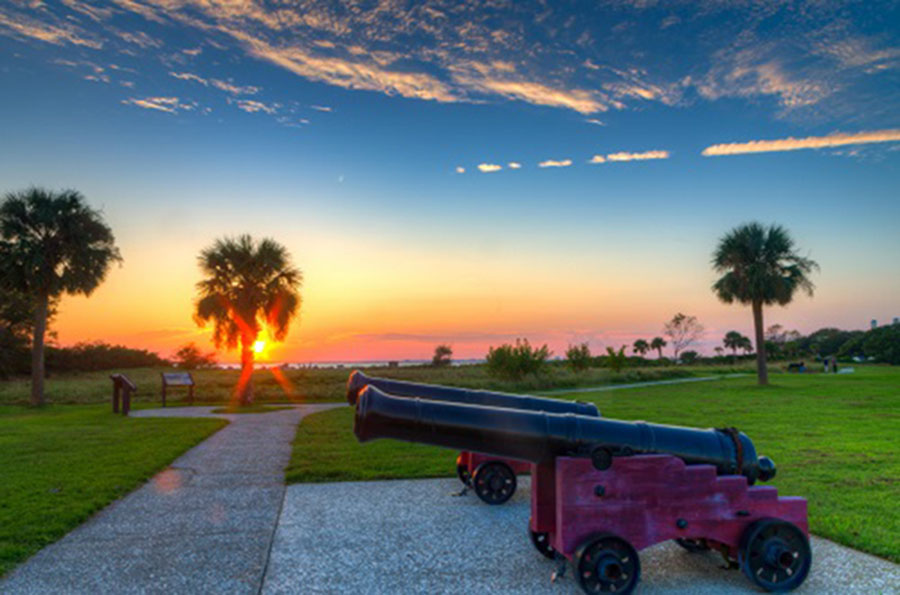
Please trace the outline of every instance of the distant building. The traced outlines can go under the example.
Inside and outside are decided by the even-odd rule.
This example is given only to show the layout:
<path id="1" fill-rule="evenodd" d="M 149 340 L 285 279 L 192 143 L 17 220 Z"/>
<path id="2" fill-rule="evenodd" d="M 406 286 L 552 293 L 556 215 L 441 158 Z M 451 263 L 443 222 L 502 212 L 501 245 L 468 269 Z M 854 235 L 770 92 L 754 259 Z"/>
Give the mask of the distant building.
<path id="1" fill-rule="evenodd" d="M 892 323 L 893 324 L 895 325 L 900 324 L 900 317 L 894 317 Z"/>
<path id="2" fill-rule="evenodd" d="M 877 328 L 877 321 L 876 319 L 872 319 L 871 322 L 871 328 L 873 329 Z"/>

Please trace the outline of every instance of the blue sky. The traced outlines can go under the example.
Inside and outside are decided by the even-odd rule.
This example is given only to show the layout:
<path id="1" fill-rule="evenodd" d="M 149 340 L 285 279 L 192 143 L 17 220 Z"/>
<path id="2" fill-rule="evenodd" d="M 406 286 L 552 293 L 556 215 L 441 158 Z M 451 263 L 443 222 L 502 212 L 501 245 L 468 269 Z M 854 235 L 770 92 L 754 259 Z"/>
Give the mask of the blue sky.
<path id="1" fill-rule="evenodd" d="M 189 316 L 196 252 L 218 235 L 245 232 L 275 237 L 289 246 L 307 276 L 305 312 L 283 355 L 301 359 L 382 353 L 414 357 L 437 340 L 453 341 L 464 354 L 476 355 L 492 342 L 525 335 L 561 349 L 574 340 L 590 340 L 596 347 L 659 332 L 662 322 L 680 309 L 697 314 L 708 326 L 707 350 L 731 327 L 749 333 L 749 313 L 714 302 L 708 260 L 716 238 L 733 225 L 752 219 L 782 222 L 822 266 L 816 297 L 773 312 L 771 320 L 806 331 L 826 325 L 854 327 L 900 315 L 898 169 L 900 162 L 900 6 L 895 3 L 689 2 L 470 3 L 448 2 L 362 2 L 354 3 L 162 0 L 18 0 L 0 5 L 0 178 L 6 191 L 33 184 L 79 188 L 111 220 L 126 261 L 92 300 L 70 300 L 57 321 L 62 342 L 111 336 L 168 350 L 197 332 Z M 160 315 L 109 304 L 153 293 Z"/>

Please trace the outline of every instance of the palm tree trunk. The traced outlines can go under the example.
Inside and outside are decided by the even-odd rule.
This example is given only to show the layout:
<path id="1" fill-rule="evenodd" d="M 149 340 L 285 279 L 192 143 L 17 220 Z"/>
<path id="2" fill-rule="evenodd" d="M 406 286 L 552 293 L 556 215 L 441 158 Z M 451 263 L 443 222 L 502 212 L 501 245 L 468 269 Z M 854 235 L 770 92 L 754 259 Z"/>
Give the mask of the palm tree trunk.
<path id="1" fill-rule="evenodd" d="M 752 307 L 754 320 L 756 347 L 757 364 L 758 384 L 762 386 L 768 384 L 768 376 L 766 362 L 765 344 L 764 342 L 763 307 L 762 302 L 754 301 Z"/>
<path id="2" fill-rule="evenodd" d="M 254 338 L 242 337 L 241 342 L 241 360 L 242 368 L 238 387 L 239 393 L 239 397 L 241 405 L 250 405 L 253 401 L 253 386 L 252 379 L 254 359 L 252 349 Z"/>
<path id="3" fill-rule="evenodd" d="M 32 406 L 41 406 L 45 405 L 44 388 L 45 365 L 44 344 L 49 304 L 49 295 L 43 294 L 38 297 L 35 310 L 32 346 L 32 364 L 31 368 L 32 376 L 31 397 L 30 401 Z"/>

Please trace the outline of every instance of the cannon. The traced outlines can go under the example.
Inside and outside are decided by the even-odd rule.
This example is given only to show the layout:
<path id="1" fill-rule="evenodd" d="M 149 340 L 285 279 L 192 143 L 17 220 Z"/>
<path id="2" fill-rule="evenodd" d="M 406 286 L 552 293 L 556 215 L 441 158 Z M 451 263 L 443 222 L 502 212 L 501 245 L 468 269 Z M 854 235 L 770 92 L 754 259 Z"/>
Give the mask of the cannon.
<path id="1" fill-rule="evenodd" d="M 533 462 L 530 529 L 532 542 L 540 554 L 557 562 L 556 577 L 563 574 L 570 563 L 575 569 L 575 579 L 586 593 L 632 593 L 640 579 L 639 550 L 672 538 L 691 551 L 714 549 L 723 554 L 730 567 L 740 568 L 755 585 L 770 591 L 788 591 L 803 583 L 811 567 L 806 500 L 798 497 L 780 497 L 774 487 L 753 485 L 775 477 L 775 465 L 768 457 L 759 457 L 750 438 L 734 429 L 696 429 L 641 422 L 628 422 L 568 413 L 563 414 L 394 397 L 370 385 L 359 393 L 353 430 L 361 442 L 381 438 L 405 440 Z"/>
<path id="2" fill-rule="evenodd" d="M 481 390 L 473 390 L 373 377 L 356 370 L 349 376 L 347 388 L 347 402 L 356 406 L 359 392 L 367 386 L 373 386 L 395 397 L 414 397 L 437 401 L 453 402 L 534 411 L 546 411 L 556 413 L 574 413 L 596 417 L 600 415 L 595 404 Z M 503 458 L 464 450 L 458 454 L 456 462 L 457 476 L 465 487 L 462 493 L 471 488 L 483 502 L 493 505 L 503 504 L 513 496 L 517 488 L 517 475 L 531 472 L 532 463 L 511 458 Z"/>

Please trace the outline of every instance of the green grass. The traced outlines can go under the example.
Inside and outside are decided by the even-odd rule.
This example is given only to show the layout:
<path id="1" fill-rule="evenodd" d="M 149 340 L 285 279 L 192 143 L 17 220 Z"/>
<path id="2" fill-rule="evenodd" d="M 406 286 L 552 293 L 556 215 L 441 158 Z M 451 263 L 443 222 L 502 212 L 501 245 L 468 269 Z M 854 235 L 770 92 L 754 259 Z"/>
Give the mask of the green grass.
<path id="1" fill-rule="evenodd" d="M 576 399 L 595 402 L 605 417 L 702 427 L 737 426 L 752 438 L 759 453 L 772 457 L 778 465 L 778 475 L 772 482 L 782 494 L 807 497 L 812 532 L 900 563 L 900 385 L 900 368 L 866 366 L 849 375 L 773 375 L 771 387 L 757 388 L 754 378 L 747 378 L 571 395 Z M 385 440 L 359 445 L 352 433 L 352 410 L 342 409 L 319 413 L 304 419 L 299 429 L 287 475 L 289 483 L 387 478 L 453 476 L 455 451 Z"/>
<path id="2" fill-rule="evenodd" d="M 56 406 L 40 409 L 0 406 L 0 576 L 45 546 L 55 541 L 111 502 L 133 490 L 184 452 L 227 423 L 223 420 L 207 419 L 150 419 L 128 418 L 112 414 L 106 406 Z"/>
<path id="3" fill-rule="evenodd" d="M 211 413 L 218 414 L 239 414 L 266 413 L 282 410 L 291 409 L 291 406 L 277 406 L 267 405 L 256 403 L 247 406 L 233 405 L 215 408 L 211 410 Z"/>
<path id="4" fill-rule="evenodd" d="M 484 364 L 445 368 L 425 366 L 394 368 L 370 368 L 365 371 L 373 375 L 437 384 L 518 392 L 529 392 L 554 389 L 597 386 L 609 384 L 728 373 L 739 371 L 750 372 L 750 367 L 710 366 L 651 366 L 627 369 L 617 374 L 605 368 L 593 368 L 581 373 L 575 373 L 561 363 L 550 364 L 545 374 L 515 382 L 490 377 Z M 343 401 L 350 369 L 322 369 L 295 370 L 256 370 L 253 377 L 256 401 L 262 403 L 309 403 Z M 51 375 L 46 382 L 46 402 L 53 404 L 92 404 L 110 402 L 111 396 L 110 371 Z M 195 403 L 202 405 L 231 403 L 239 375 L 238 370 L 201 370 L 192 372 L 195 382 Z M 171 369 L 138 368 L 120 371 L 134 381 L 139 389 L 132 399 L 136 407 L 161 406 L 160 373 Z M 28 405 L 30 391 L 29 379 L 19 378 L 0 382 L 0 405 Z M 170 406 L 186 405 L 187 389 L 175 387 L 170 389 L 166 400 Z"/>

